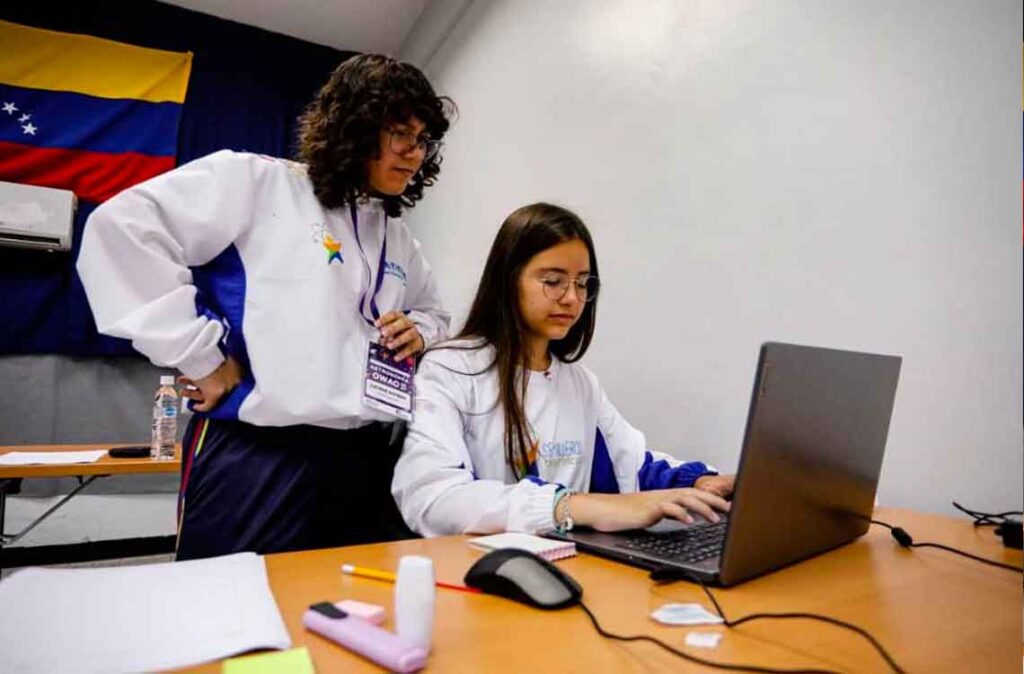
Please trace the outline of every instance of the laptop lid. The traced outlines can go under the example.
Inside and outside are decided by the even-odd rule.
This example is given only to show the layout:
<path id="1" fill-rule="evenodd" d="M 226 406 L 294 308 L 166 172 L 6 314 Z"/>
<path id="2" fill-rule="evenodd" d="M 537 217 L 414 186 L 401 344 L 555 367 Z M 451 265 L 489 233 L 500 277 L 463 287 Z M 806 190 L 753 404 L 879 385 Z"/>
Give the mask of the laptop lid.
<path id="1" fill-rule="evenodd" d="M 901 364 L 900 357 L 780 343 L 765 343 L 760 350 L 726 536 L 721 556 L 695 564 L 653 558 L 624 544 L 642 532 L 599 533 L 581 529 L 557 537 L 575 541 L 583 550 L 647 568 L 676 566 L 707 581 L 731 585 L 847 543 L 866 532 L 872 512 Z M 656 533 L 686 527 L 664 521 L 646 531 Z"/>
<path id="2" fill-rule="evenodd" d="M 727 586 L 848 543 L 867 531 L 874 504 L 901 365 L 901 357 L 780 343 L 766 343 L 761 348 L 718 581 Z"/>

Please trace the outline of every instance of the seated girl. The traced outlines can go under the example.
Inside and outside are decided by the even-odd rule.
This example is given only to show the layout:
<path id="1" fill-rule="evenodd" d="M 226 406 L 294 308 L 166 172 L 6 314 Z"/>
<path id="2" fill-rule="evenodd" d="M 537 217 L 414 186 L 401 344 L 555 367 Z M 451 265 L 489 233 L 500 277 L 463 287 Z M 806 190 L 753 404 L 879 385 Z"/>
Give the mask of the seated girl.
<path id="1" fill-rule="evenodd" d="M 425 536 L 512 531 L 539 533 L 582 525 L 605 531 L 647 527 L 666 517 L 691 523 L 694 513 L 714 523 L 728 507 L 734 476 L 720 476 L 701 461 L 683 462 L 646 448 L 644 435 L 627 422 L 608 399 L 594 374 L 577 362 L 587 351 L 595 330 L 596 299 L 600 288 L 595 250 L 589 231 L 576 215 L 561 207 L 540 203 L 519 208 L 507 218 L 494 240 L 468 320 L 457 338 L 426 351 L 415 379 L 415 411 L 393 479 L 392 492 L 408 526 Z"/>

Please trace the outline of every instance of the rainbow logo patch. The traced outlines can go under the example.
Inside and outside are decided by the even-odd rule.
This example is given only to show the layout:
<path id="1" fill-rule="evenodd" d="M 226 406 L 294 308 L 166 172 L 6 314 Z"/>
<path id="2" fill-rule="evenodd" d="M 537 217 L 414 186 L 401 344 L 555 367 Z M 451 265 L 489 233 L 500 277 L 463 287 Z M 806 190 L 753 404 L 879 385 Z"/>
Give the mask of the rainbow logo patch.
<path id="1" fill-rule="evenodd" d="M 339 263 L 343 263 L 343 259 L 341 253 L 341 243 L 333 238 L 330 234 L 325 233 L 323 239 L 322 243 L 328 254 L 327 264 L 329 264 L 336 259 Z"/>
<path id="2" fill-rule="evenodd" d="M 539 444 L 539 439 L 532 441 L 526 455 L 526 464 L 522 465 L 522 459 L 517 457 L 515 464 L 517 474 L 523 475 L 528 474 L 536 474 L 536 461 L 538 456 Z"/>

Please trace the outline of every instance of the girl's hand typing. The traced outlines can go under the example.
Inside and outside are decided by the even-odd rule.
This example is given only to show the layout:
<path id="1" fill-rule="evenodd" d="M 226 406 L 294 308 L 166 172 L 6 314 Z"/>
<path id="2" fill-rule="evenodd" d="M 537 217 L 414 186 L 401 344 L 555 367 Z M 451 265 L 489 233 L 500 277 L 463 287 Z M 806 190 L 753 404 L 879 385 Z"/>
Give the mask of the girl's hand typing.
<path id="1" fill-rule="evenodd" d="M 569 514 L 575 524 L 589 526 L 600 531 L 614 531 L 651 526 L 663 518 L 672 518 L 688 524 L 694 522 L 693 514 L 697 514 L 711 522 L 720 521 L 717 512 L 728 512 L 731 504 L 718 495 L 700 489 L 690 488 L 677 488 L 625 494 L 574 494 L 570 497 Z"/>

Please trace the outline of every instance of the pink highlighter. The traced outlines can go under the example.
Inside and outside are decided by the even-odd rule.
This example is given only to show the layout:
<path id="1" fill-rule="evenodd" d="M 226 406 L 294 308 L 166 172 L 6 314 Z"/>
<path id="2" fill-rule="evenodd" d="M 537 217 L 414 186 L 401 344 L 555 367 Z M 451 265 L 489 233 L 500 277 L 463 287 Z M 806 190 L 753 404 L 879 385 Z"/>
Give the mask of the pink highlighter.
<path id="1" fill-rule="evenodd" d="M 427 661 L 428 653 L 423 647 L 409 642 L 391 632 L 356 617 L 351 617 L 333 604 L 328 602 L 321 602 L 310 606 L 303 616 L 303 624 L 307 629 L 315 632 L 341 645 L 394 672 L 405 673 L 418 671 L 424 667 Z"/>

